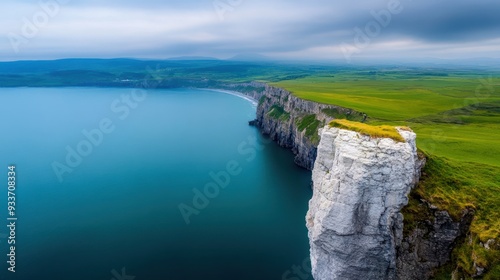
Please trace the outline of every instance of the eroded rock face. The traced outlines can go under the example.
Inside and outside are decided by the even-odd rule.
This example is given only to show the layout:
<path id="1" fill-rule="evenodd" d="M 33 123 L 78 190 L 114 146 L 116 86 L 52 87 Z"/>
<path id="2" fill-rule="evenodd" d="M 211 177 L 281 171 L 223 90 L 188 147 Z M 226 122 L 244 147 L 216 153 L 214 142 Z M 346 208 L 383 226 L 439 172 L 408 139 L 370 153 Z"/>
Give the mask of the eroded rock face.
<path id="1" fill-rule="evenodd" d="M 469 230 L 470 224 L 474 216 L 474 211 L 469 209 L 464 210 L 459 221 L 454 221 L 450 216 L 448 212 L 439 210 L 434 206 L 423 200 L 421 202 L 421 211 L 425 212 L 429 218 L 418 222 L 418 226 L 411 231 L 398 245 L 397 250 L 397 279 L 406 280 L 423 280 L 431 278 L 435 269 L 444 265 L 450 261 L 450 256 L 456 241 L 460 238 L 464 238 Z M 477 267 L 477 272 L 482 272 L 481 268 Z"/>
<path id="2" fill-rule="evenodd" d="M 398 130 L 407 142 L 403 143 L 385 138 L 371 138 L 355 132 L 326 126 L 322 131 L 318 152 L 313 171 L 313 197 L 310 201 L 306 219 L 309 232 L 311 261 L 313 275 L 316 280 L 353 279 L 396 279 L 396 245 L 402 241 L 403 219 L 400 211 L 408 202 L 407 196 L 418 180 L 421 165 L 418 158 L 415 142 L 416 135 L 412 131 Z"/>

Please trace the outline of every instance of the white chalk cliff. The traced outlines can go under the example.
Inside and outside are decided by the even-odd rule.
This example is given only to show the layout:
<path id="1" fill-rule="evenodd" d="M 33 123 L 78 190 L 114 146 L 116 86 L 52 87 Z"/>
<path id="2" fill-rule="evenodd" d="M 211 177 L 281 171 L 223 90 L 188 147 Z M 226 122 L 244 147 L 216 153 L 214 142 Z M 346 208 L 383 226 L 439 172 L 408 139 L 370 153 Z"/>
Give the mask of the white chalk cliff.
<path id="1" fill-rule="evenodd" d="M 388 138 L 374 138 L 352 131 L 327 126 L 320 132 L 321 138 L 313 171 L 313 196 L 309 203 L 309 209 L 306 219 L 309 234 L 313 279 L 320 280 L 352 279 L 361 280 L 396 279 L 396 247 L 402 240 L 403 220 L 401 210 L 408 202 L 407 196 L 418 180 L 420 169 L 415 140 L 417 136 L 413 132 L 401 129 L 397 129 L 406 141 L 398 142 Z"/>

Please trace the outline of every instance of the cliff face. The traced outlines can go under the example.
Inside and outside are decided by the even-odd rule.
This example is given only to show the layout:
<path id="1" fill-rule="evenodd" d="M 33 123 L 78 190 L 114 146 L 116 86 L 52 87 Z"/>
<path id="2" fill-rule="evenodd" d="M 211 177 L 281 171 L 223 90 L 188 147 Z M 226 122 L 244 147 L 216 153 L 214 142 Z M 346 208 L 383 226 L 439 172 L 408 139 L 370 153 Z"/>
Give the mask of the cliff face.
<path id="1" fill-rule="evenodd" d="M 259 127 L 262 133 L 267 135 L 281 146 L 292 150 L 295 155 L 295 163 L 300 166 L 310 170 L 312 170 L 316 156 L 319 142 L 318 129 L 335 118 L 345 118 L 351 120 L 363 121 L 366 117 L 366 115 L 351 109 L 304 100 L 294 96 L 289 91 L 263 83 L 257 82 L 248 82 L 250 83 L 230 84 L 220 84 L 215 88 L 237 91 L 258 100 L 257 116 L 256 120 L 251 123 Z"/>
<path id="2" fill-rule="evenodd" d="M 265 85 L 260 95 L 253 95 L 259 99 L 259 105 L 257 109 L 257 124 L 263 133 L 268 135 L 281 146 L 291 149 L 296 156 L 294 161 L 299 165 L 312 171 L 317 152 L 317 146 L 319 142 L 318 129 L 336 117 L 342 116 L 354 120 L 363 120 L 364 114 L 357 112 L 353 110 L 331 105 L 322 104 L 301 99 L 294 96 L 289 92 L 283 89 Z"/>
<path id="3" fill-rule="evenodd" d="M 411 131 L 398 130 L 407 142 L 403 143 L 385 138 L 381 139 L 371 138 L 352 131 L 327 127 L 323 129 L 318 150 L 318 156 L 313 169 L 313 194 L 306 217 L 311 249 L 312 272 L 315 280 L 350 279 L 396 279 L 396 246 L 401 243 L 403 230 L 403 217 L 400 211 L 408 202 L 407 196 L 418 180 L 421 164 L 418 158 L 415 143 L 416 135 Z"/>
<path id="4" fill-rule="evenodd" d="M 451 253 L 457 241 L 464 238 L 467 234 L 474 215 L 474 210 L 464 210 L 459 221 L 454 221 L 450 216 L 448 212 L 439 210 L 434 206 L 421 199 L 419 206 L 423 216 L 427 216 L 427 218 L 419 220 L 417 226 L 404 236 L 403 240 L 398 244 L 397 251 L 397 279 L 406 280 L 417 280 L 428 279 L 433 276 L 434 269 L 442 266 L 449 262 Z M 478 273 L 479 275 L 481 270 L 479 266 Z"/>

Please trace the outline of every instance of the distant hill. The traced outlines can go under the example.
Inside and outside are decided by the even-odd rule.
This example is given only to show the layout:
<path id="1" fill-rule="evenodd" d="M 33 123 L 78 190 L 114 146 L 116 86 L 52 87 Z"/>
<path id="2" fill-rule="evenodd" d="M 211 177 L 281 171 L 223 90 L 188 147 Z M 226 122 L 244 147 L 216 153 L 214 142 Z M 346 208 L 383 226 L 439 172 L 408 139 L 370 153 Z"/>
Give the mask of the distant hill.
<path id="1" fill-rule="evenodd" d="M 182 56 L 178 57 L 173 57 L 166 59 L 169 60 L 175 60 L 184 61 L 191 60 L 198 61 L 215 60 L 215 61 L 220 60 L 220 59 L 212 57 L 196 56 Z"/>
<path id="2" fill-rule="evenodd" d="M 232 57 L 227 60 L 236 61 L 257 62 L 267 61 L 271 61 L 272 59 L 266 56 L 255 53 L 248 53 L 244 54 L 239 54 Z"/>

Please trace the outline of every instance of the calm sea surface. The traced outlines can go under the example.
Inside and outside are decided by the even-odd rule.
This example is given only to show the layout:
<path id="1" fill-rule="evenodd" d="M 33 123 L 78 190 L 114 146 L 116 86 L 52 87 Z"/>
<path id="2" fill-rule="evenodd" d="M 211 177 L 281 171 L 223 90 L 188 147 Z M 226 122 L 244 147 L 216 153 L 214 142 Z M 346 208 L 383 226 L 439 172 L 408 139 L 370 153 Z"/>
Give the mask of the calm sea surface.
<path id="1" fill-rule="evenodd" d="M 237 96 L 206 90 L 147 90 L 96 88 L 1 88 L 0 93 L 0 191 L 0 279 L 53 280 L 95 280 L 231 279 L 312 279 L 307 272 L 309 250 L 305 220 L 308 201 L 312 194 L 309 185 L 310 173 L 294 165 L 292 154 L 261 136 L 257 129 L 248 126 L 247 121 L 255 118 L 255 105 Z M 7 218 L 7 166 L 16 164 L 15 237 L 15 274 L 7 271 L 9 254 Z"/>

